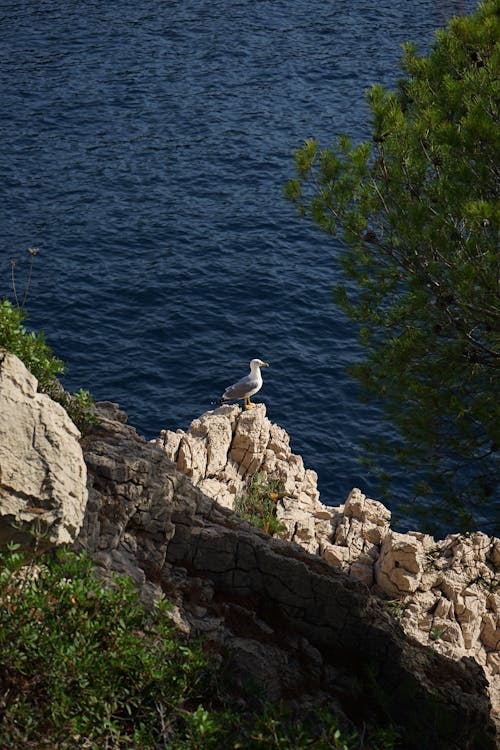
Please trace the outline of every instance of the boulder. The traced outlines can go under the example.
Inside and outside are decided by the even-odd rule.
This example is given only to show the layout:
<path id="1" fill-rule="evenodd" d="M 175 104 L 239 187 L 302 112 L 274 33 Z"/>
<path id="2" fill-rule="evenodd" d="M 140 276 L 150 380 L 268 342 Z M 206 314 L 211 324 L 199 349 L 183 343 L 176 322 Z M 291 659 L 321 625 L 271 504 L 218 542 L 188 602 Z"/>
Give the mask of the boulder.
<path id="1" fill-rule="evenodd" d="M 424 555 L 422 543 L 417 539 L 409 535 L 390 531 L 384 538 L 376 566 L 376 580 L 381 589 L 389 594 L 396 596 L 416 591 L 422 576 Z"/>
<path id="2" fill-rule="evenodd" d="M 37 390 L 37 381 L 16 356 L 0 349 L 0 545 L 14 540 L 26 546 L 47 547 L 74 542 L 82 524 L 87 500 L 86 467 L 79 441 L 80 433 L 62 406 Z"/>

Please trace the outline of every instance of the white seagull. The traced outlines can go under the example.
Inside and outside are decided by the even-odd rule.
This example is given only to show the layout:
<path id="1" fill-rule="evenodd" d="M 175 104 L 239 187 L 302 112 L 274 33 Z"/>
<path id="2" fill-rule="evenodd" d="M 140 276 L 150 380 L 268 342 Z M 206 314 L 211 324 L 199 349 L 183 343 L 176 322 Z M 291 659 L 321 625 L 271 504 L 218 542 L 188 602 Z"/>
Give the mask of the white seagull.
<path id="1" fill-rule="evenodd" d="M 224 392 L 221 399 L 218 400 L 217 403 L 225 403 L 231 401 L 239 400 L 243 399 L 245 411 L 251 409 L 255 404 L 250 401 L 250 397 L 257 393 L 263 385 L 263 381 L 260 369 L 262 367 L 269 367 L 268 363 L 256 358 L 251 360 L 250 365 L 250 373 L 236 383 L 228 387 Z"/>

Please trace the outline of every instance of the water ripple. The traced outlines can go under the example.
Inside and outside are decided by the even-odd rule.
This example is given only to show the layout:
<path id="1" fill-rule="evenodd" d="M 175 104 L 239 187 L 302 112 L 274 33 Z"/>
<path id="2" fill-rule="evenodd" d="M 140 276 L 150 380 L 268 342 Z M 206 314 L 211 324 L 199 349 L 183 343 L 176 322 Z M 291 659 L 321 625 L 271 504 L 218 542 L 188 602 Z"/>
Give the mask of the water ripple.
<path id="1" fill-rule="evenodd" d="M 0 77 L 3 95 L 0 129 L 3 143 L 1 217 L 5 236 L 0 258 L 0 295 L 9 292 L 8 261 L 30 246 L 40 247 L 30 300 L 31 324 L 46 331 L 50 343 L 69 365 L 65 381 L 69 388 L 88 387 L 98 398 L 117 399 L 140 431 L 151 437 L 164 427 L 186 427 L 258 355 L 271 362 L 262 394 L 272 419 L 290 431 L 293 448 L 318 472 L 324 500 L 339 503 L 355 483 L 370 492 L 375 485 L 356 457 L 362 437 L 392 434 L 375 406 L 363 406 L 344 368 L 361 355 L 354 328 L 332 302 L 332 288 L 339 274 L 334 258 L 339 245 L 298 220 L 282 195 L 282 184 L 291 172 L 291 152 L 311 133 L 327 143 L 339 132 L 366 134 L 365 89 L 377 80 L 391 86 L 397 81 L 400 44 L 410 38 L 426 49 L 435 27 L 475 3 L 434 1 L 326 3 L 322 0 L 242 0 L 230 3 L 202 3 L 197 0 L 91 1 L 25 3 L 20 0 L 1 4 Z"/>

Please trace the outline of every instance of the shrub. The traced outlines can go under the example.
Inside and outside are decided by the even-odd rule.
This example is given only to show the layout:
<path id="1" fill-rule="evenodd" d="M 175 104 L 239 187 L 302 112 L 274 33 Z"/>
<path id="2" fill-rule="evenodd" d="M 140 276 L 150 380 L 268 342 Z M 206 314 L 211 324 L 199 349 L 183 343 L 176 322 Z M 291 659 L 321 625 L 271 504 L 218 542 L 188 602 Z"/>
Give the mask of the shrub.
<path id="1" fill-rule="evenodd" d="M 56 358 L 46 342 L 42 333 L 28 332 L 22 323 L 27 316 L 25 311 L 12 305 L 11 301 L 3 300 L 0 304 L 0 346 L 19 357 L 30 371 L 38 380 L 40 390 L 50 395 L 56 391 L 57 376 L 64 372 L 64 364 L 60 359 Z"/>
<path id="2" fill-rule="evenodd" d="M 0 305 L 0 347 L 14 354 L 21 359 L 27 368 L 37 378 L 39 390 L 61 404 L 81 431 L 97 421 L 92 411 L 93 401 L 92 397 L 88 391 L 80 390 L 73 394 L 67 393 L 60 384 L 57 376 L 64 372 L 64 363 L 54 355 L 41 332 L 37 333 L 28 331 L 23 324 L 27 316 L 25 310 L 15 307 L 9 300 L 1 300 Z"/>
<path id="3" fill-rule="evenodd" d="M 56 560 L 45 559 L 41 565 L 25 568 L 23 555 L 11 549 L 10 554 L 2 555 L 3 568 L 0 573 L 0 710 L 0 745 L 14 747 L 38 747 L 48 739 L 60 748 L 87 747 L 155 747 L 162 739 L 166 747 L 183 726 L 188 736 L 209 733 L 204 715 L 187 707 L 196 705 L 205 663 L 200 648 L 181 642 L 166 614 L 167 604 L 161 600 L 151 614 L 142 606 L 131 580 L 115 577 L 112 587 L 105 587 L 94 574 L 89 560 L 66 551 L 59 553 Z"/>
<path id="4" fill-rule="evenodd" d="M 247 521 L 271 535 L 282 531 L 285 527 L 276 519 L 276 507 L 278 500 L 284 495 L 284 487 L 282 483 L 276 480 L 270 479 L 262 472 L 257 472 L 252 478 L 247 491 L 235 499 L 235 510 Z"/>

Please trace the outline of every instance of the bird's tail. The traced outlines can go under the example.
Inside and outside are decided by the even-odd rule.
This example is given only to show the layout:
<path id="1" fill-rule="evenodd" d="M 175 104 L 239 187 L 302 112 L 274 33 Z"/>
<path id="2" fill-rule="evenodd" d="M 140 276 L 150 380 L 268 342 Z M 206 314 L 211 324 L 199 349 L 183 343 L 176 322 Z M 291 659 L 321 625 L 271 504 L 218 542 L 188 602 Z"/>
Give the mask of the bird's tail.
<path id="1" fill-rule="evenodd" d="M 220 398 L 210 402 L 211 405 L 220 405 L 227 402 L 222 398 Z"/>

